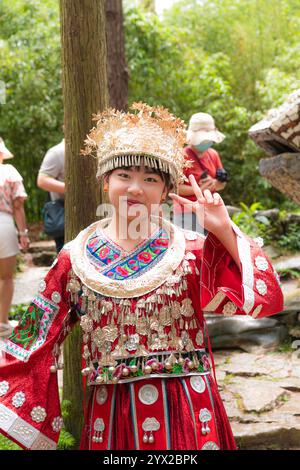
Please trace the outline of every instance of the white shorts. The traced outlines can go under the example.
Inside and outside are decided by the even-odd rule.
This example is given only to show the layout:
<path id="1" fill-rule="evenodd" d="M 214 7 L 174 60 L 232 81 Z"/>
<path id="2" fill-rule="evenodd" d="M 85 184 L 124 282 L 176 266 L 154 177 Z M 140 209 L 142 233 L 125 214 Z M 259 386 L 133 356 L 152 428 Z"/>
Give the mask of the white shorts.
<path id="1" fill-rule="evenodd" d="M 0 211 L 0 259 L 6 258 L 17 255 L 19 253 L 19 249 L 17 231 L 14 222 L 13 216 L 8 213 Z"/>

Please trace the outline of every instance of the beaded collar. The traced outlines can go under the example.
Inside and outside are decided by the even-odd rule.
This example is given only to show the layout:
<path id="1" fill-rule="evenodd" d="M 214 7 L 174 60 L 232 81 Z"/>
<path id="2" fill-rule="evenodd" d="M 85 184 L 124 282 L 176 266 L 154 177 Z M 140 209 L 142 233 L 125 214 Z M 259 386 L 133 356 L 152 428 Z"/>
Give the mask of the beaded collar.
<path id="1" fill-rule="evenodd" d="M 96 231 L 104 227 L 110 222 L 106 219 L 92 224 L 80 233 L 72 243 L 70 249 L 70 254 L 72 266 L 75 273 L 84 285 L 92 290 L 105 296 L 120 298 L 128 298 L 137 297 L 148 293 L 162 285 L 180 264 L 185 254 L 185 238 L 182 230 L 165 220 L 162 220 L 162 228 L 155 239 L 163 244 L 156 249 L 160 252 L 154 253 L 155 248 L 151 244 L 154 238 L 151 238 L 137 248 L 137 252 L 129 253 L 127 258 L 124 261 L 128 263 L 131 259 L 137 259 L 138 255 L 145 252 L 150 254 L 152 262 L 148 263 L 144 260 L 150 260 L 148 255 L 142 255 L 137 273 L 133 271 L 129 276 L 125 276 L 125 272 L 115 270 L 119 266 L 124 267 L 119 261 L 109 266 L 102 262 L 102 269 L 92 256 L 89 248 L 91 248 L 91 241 L 95 235 Z M 164 246 L 165 240 L 168 240 L 168 245 Z M 149 252 L 144 250 L 147 245 Z M 107 274 L 111 271 L 113 274 L 109 276 Z M 151 257 L 150 250 L 154 255 Z M 109 268 L 114 266 L 114 270 Z"/>

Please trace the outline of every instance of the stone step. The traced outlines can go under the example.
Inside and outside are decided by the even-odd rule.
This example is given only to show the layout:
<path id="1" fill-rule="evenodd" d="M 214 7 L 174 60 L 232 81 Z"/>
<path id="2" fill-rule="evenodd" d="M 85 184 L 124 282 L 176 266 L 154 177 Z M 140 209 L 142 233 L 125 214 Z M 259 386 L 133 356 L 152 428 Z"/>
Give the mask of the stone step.
<path id="1" fill-rule="evenodd" d="M 231 422 L 231 424 L 237 447 L 242 450 L 300 450 L 300 421 L 294 419 L 283 422 L 249 423 L 248 424 Z"/>
<path id="2" fill-rule="evenodd" d="M 32 263 L 36 266 L 48 266 L 50 267 L 54 261 L 57 255 L 56 251 L 42 251 L 44 252 L 34 253 L 32 255 Z"/>
<path id="3" fill-rule="evenodd" d="M 56 254 L 56 246 L 54 241 L 52 240 L 47 240 L 45 241 L 31 242 L 28 251 L 30 253 L 40 253 L 45 251 L 50 252 L 55 252 Z"/>
<path id="4" fill-rule="evenodd" d="M 300 362 L 298 352 L 290 353 L 249 354 L 236 351 L 219 351 L 214 354 L 218 384 L 220 392 L 237 444 L 240 449 L 252 450 L 257 449 L 300 449 Z"/>

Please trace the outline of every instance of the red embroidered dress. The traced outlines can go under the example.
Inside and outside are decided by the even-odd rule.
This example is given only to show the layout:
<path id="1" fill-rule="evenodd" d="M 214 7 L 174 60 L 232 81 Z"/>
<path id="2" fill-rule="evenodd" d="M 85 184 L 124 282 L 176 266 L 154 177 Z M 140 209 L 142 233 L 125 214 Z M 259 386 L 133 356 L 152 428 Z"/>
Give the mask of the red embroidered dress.
<path id="1" fill-rule="evenodd" d="M 230 426 L 212 374 L 205 348 L 205 328 L 203 310 L 227 315 L 246 314 L 255 318 L 271 315 L 282 310 L 282 294 L 273 268 L 257 242 L 248 238 L 235 227 L 242 269 L 241 274 L 226 250 L 211 233 L 206 239 L 195 233 L 184 231 L 166 222 L 152 238 L 141 244 L 134 252 L 124 253 L 117 245 L 106 239 L 98 223 L 91 225 L 61 251 L 57 260 L 40 286 L 39 293 L 9 339 L 0 345 L 3 351 L 0 372 L 0 431 L 26 449 L 55 449 L 63 423 L 61 418 L 57 379 L 58 360 L 61 344 L 75 321 L 79 320 L 83 331 L 83 374 L 87 376 L 90 392 L 89 404 L 81 442 L 81 449 L 179 449 L 236 449 Z"/>

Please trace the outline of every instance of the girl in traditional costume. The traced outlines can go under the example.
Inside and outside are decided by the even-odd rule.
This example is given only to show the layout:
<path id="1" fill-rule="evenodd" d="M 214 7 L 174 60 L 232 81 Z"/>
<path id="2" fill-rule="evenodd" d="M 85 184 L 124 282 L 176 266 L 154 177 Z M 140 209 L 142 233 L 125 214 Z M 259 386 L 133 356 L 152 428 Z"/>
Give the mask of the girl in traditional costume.
<path id="1" fill-rule="evenodd" d="M 221 197 L 207 190 L 202 193 L 195 180 L 190 178 L 198 201 L 193 203 L 193 210 L 199 214 L 204 206 L 204 224 L 209 233 L 206 238 L 194 232 L 182 230 L 160 217 L 153 217 L 153 206 L 158 207 L 172 186 L 174 193 L 182 174 L 185 131 L 183 123 L 163 108 L 153 108 L 141 103 L 133 105 L 133 114 L 109 110 L 98 116 L 98 121 L 87 140 L 86 153 L 97 150 L 99 176 L 115 210 L 111 219 L 93 223 L 64 248 L 39 288 L 39 292 L 11 336 L 1 345 L 3 357 L 0 369 L 0 431 L 26 449 L 55 449 L 62 425 L 56 370 L 60 367 L 59 354 L 63 341 L 76 321 L 80 322 L 83 340 L 82 351 L 84 365 L 82 371 L 89 385 L 89 401 L 82 435 L 81 448 L 94 450 L 163 449 L 181 450 L 235 449 L 235 444 L 227 416 L 220 398 L 205 345 L 209 344 L 204 316 L 205 311 L 229 316 L 238 314 L 261 318 L 282 310 L 282 294 L 274 271 L 259 242 L 249 239 L 231 222 Z M 133 237 L 132 227 L 139 224 L 146 228 L 146 236 Z M 172 193 L 171 197 L 184 205 L 185 199 Z M 144 213 L 138 223 L 134 212 Z"/>

